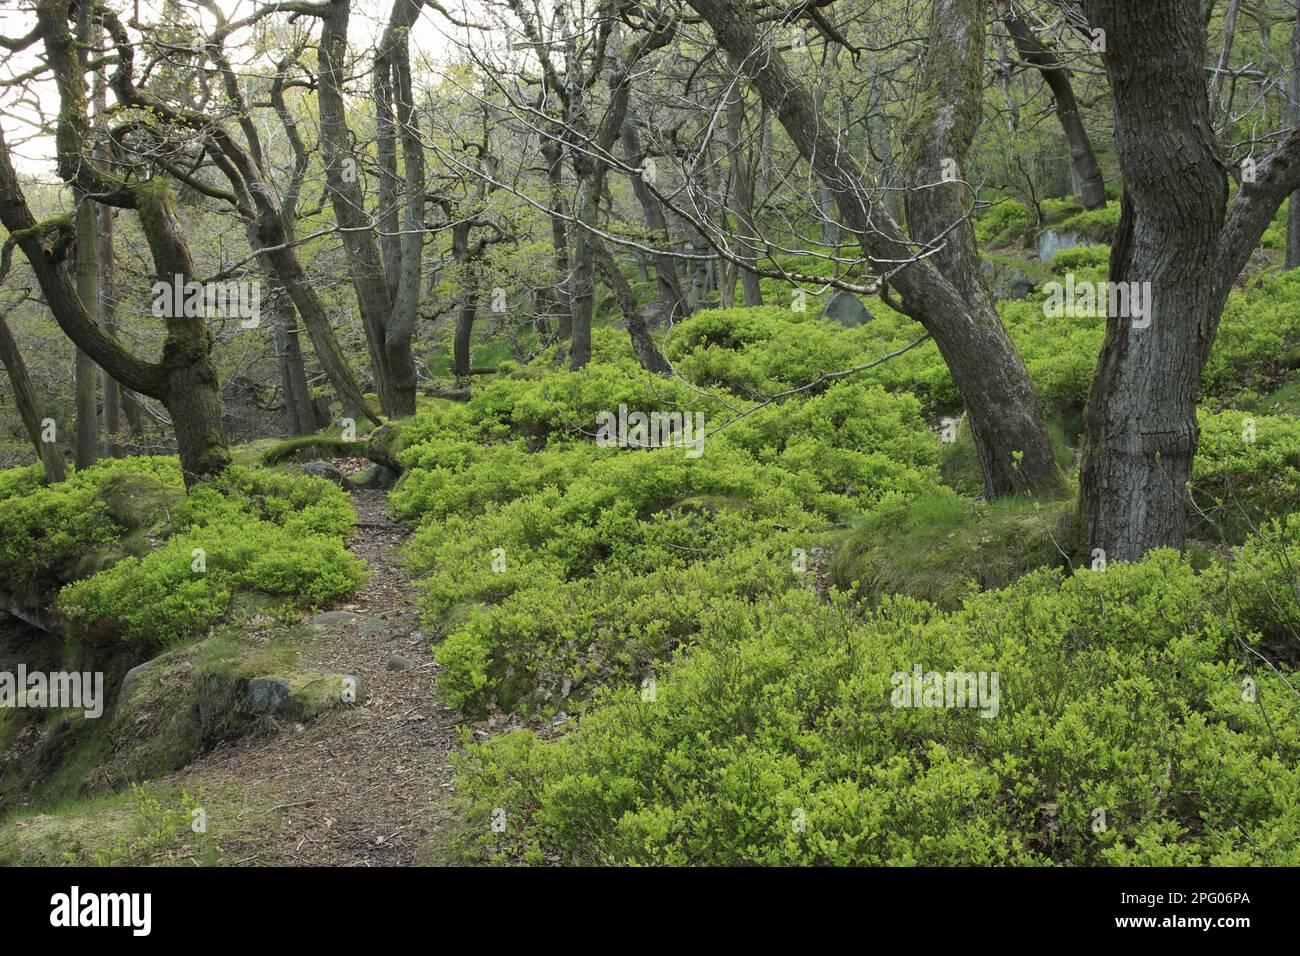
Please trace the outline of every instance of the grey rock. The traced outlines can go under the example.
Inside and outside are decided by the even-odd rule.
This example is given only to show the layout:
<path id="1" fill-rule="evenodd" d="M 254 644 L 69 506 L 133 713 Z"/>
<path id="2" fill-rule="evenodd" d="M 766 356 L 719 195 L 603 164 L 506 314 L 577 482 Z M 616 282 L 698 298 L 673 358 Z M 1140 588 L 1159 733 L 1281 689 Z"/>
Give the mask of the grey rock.
<path id="1" fill-rule="evenodd" d="M 370 467 L 360 474 L 355 481 L 355 485 L 362 488 L 380 490 L 388 490 L 394 487 L 400 477 L 400 473 L 384 465 L 376 464 Z"/>
<path id="2" fill-rule="evenodd" d="M 388 671 L 403 671 L 411 668 L 411 663 L 407 658 L 402 655 L 394 653 L 389 659 L 386 666 Z"/>
<path id="3" fill-rule="evenodd" d="M 275 713 L 282 709 L 289 698 L 289 681 L 284 678 L 257 678 L 249 681 L 246 694 L 249 708 L 256 713 L 268 714 Z"/>
<path id="4" fill-rule="evenodd" d="M 857 327 L 873 320 L 873 316 L 857 297 L 844 290 L 837 290 L 831 295 L 821 313 L 821 318 L 834 321 L 847 328 Z"/>
<path id="5" fill-rule="evenodd" d="M 157 660 L 149 660 L 128 670 L 123 679 L 119 689 L 116 706 L 120 707 L 129 697 L 134 684 L 140 677 L 154 666 Z"/>
<path id="6" fill-rule="evenodd" d="M 1040 234 L 1037 240 L 1036 250 L 1038 259 L 1044 262 L 1050 261 L 1058 252 L 1064 249 L 1097 245 L 1080 233 L 1070 230 L 1059 232 L 1052 229 L 1046 229 Z"/>
<path id="7" fill-rule="evenodd" d="M 321 460 L 315 460 L 302 465 L 302 473 L 328 480 L 346 489 L 352 487 L 352 482 L 344 476 L 338 468 L 329 462 Z"/>
<path id="8" fill-rule="evenodd" d="M 318 613 L 312 617 L 311 624 L 316 627 L 329 627 L 337 624 L 354 622 L 362 619 L 363 615 L 348 611 L 330 611 Z"/>
<path id="9" fill-rule="evenodd" d="M 1020 270 L 1015 270 L 1011 274 L 1007 282 L 1008 298 L 1015 300 L 1023 300 L 1033 294 L 1036 289 L 1036 284 L 1033 279 Z"/>

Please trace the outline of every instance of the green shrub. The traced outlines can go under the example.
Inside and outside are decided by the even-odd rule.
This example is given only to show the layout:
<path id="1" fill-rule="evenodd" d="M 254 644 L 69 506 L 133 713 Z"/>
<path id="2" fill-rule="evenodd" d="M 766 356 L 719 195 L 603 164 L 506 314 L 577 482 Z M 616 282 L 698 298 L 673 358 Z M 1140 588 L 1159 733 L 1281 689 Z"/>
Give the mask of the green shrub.
<path id="1" fill-rule="evenodd" d="M 39 463 L 28 466 L 0 470 L 0 500 L 29 494 L 35 491 L 45 483 L 45 474 L 43 466 Z"/>
<path id="2" fill-rule="evenodd" d="M 690 653 L 657 677 L 652 694 L 620 689 L 558 741 L 545 742 L 522 730 L 467 749 L 457 782 L 484 853 L 531 862 L 556 853 L 563 863 L 712 865 L 881 864 L 899 865 L 1296 864 L 1300 813 L 1300 703 L 1278 674 L 1254 671 L 1267 716 L 1241 693 L 1246 663 L 1229 653 L 1212 593 L 1179 556 L 1163 551 L 1136 565 L 1112 564 L 1106 573 L 1034 573 L 1006 590 L 980 595 L 952 615 L 907 599 L 894 599 L 864 619 L 841 599 L 826 605 L 804 590 L 791 590 L 760 606 L 726 599 L 708 610 Z M 893 707 L 895 678 L 919 665 L 926 671 L 999 674 L 997 715 L 985 718 L 977 709 Z M 488 824 L 494 811 L 514 824 L 498 835 Z"/>
<path id="3" fill-rule="evenodd" d="M 1007 499 L 979 504 L 946 488 L 933 488 L 919 495 L 894 495 L 869 513 L 837 548 L 831 571 L 836 585 L 875 601 L 890 595 L 907 595 L 926 600 L 946 609 L 955 609 L 981 590 L 1005 586 L 1022 575 L 1041 567 L 1063 565 L 1072 555 L 1069 527 L 1074 502 L 1067 500 L 1043 502 Z"/>
<path id="4" fill-rule="evenodd" d="M 1084 246 L 1059 250 L 1053 257 L 1050 264 L 1051 270 L 1059 276 L 1069 272 L 1078 273 L 1086 271 L 1100 273 L 1100 279 L 1105 279 L 1109 266 L 1110 250 L 1108 246 Z"/>
<path id="5" fill-rule="evenodd" d="M 1251 415 L 1233 410 L 1215 414 L 1202 411 L 1199 417 L 1201 433 L 1197 456 L 1194 461 L 1191 491 L 1190 533 L 1202 539 L 1239 544 L 1269 519 L 1300 510 L 1300 422 L 1289 416 Z"/>
<path id="6" fill-rule="evenodd" d="M 977 241 L 981 247 L 992 247 L 1005 246 L 1022 239 L 1032 224 L 1032 218 L 1024 203 L 1014 199 L 1002 199 L 978 215 L 973 222 Z"/>
<path id="7" fill-rule="evenodd" d="M 181 472 L 175 458 L 141 456 L 103 461 L 55 485 L 31 485 L 30 469 L 8 480 L 11 487 L 27 487 L 26 492 L 0 499 L 0 586 L 41 602 L 57 590 L 57 608 L 88 644 L 125 640 L 166 647 L 198 636 L 225 614 L 236 591 L 286 596 L 301 606 L 314 607 L 355 591 L 366 577 L 361 563 L 342 546 L 356 519 L 346 493 L 320 478 L 235 466 L 184 495 Z"/>
<path id="8" fill-rule="evenodd" d="M 200 636 L 226 613 L 235 590 L 286 596 L 305 608 L 318 606 L 356 591 L 367 577 L 360 560 L 345 550 L 340 539 L 265 522 L 244 520 L 214 521 L 175 536 L 143 558 L 129 557 L 102 572 L 62 588 L 58 608 L 90 644 L 102 644 L 117 640 L 148 643 L 153 648 L 174 646 Z"/>

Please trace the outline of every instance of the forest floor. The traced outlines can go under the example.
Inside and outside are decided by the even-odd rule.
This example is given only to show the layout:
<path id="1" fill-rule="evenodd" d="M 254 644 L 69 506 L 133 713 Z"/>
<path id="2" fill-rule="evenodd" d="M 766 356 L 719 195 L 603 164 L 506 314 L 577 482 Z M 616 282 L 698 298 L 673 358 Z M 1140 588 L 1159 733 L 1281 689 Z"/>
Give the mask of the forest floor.
<path id="1" fill-rule="evenodd" d="M 304 652 L 304 660 L 319 670 L 356 676 L 359 685 L 356 706 L 338 709 L 306 724 L 293 725 L 273 736 L 254 735 L 214 750 L 167 781 L 193 793 L 215 796 L 209 814 L 228 817 L 211 820 L 221 850 L 218 862 L 225 864 L 406 865 L 430 862 L 457 822 L 451 799 L 454 773 L 449 756 L 458 739 L 458 713 L 440 704 L 434 692 L 437 669 L 429 641 L 419 629 L 413 585 L 402 567 L 400 551 L 411 530 L 389 518 L 385 493 L 361 489 L 352 492 L 359 523 L 347 547 L 368 564 L 373 576 L 350 603 L 313 619 L 318 638 Z"/>

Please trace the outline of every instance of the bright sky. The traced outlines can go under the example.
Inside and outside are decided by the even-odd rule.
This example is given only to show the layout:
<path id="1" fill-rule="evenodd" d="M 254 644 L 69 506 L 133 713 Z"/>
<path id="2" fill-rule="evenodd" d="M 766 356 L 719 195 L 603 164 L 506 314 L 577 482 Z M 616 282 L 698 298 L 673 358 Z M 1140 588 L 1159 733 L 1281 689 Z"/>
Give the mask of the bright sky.
<path id="1" fill-rule="evenodd" d="M 29 85 L 28 92 L 15 88 L 0 89 L 0 119 L 19 171 L 53 179 L 53 143 L 49 137 L 33 135 L 33 127 L 42 116 L 52 117 L 57 109 L 57 97 L 51 80 Z M 413 61 L 444 61 L 453 50 L 456 42 L 464 43 L 467 31 L 449 24 L 442 16 L 426 7 L 412 33 Z M 392 0 L 353 0 L 348 38 L 355 48 L 366 48 L 379 38 L 388 17 Z M 25 35 L 36 22 L 31 0 L 0 0 L 0 33 L 10 38 Z M 7 80 L 32 70 L 39 63 L 32 50 L 10 55 L 9 50 L 0 50 L 0 80 Z M 130 15 L 137 7 L 144 22 L 159 22 L 163 0 L 117 0 L 116 6 L 120 13 Z M 476 20 L 483 16 L 481 0 L 444 0 L 444 7 L 459 19 Z M 248 0 L 217 0 L 231 21 L 246 17 L 263 4 Z M 238 60 L 239 33 L 225 44 L 233 59 Z M 184 2 L 184 8 L 192 14 L 198 5 Z M 212 27 L 211 17 L 204 13 L 204 20 Z"/>

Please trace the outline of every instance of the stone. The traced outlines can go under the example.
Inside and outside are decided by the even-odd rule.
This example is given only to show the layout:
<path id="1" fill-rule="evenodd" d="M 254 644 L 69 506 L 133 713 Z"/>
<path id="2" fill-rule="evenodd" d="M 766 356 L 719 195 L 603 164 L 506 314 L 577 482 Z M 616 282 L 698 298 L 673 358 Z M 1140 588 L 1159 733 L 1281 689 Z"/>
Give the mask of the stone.
<path id="1" fill-rule="evenodd" d="M 259 678 L 248 681 L 246 696 L 249 709 L 257 713 L 266 714 L 276 713 L 283 709 L 290 696 L 290 681 L 285 678 Z"/>
<path id="2" fill-rule="evenodd" d="M 1020 270 L 1014 270 L 1010 276 L 1007 283 L 1008 297 L 1014 300 L 1022 300 L 1027 298 L 1035 292 L 1036 284 L 1032 278 Z"/>
<path id="3" fill-rule="evenodd" d="M 298 722 L 309 720 L 324 712 L 338 707 L 354 705 L 363 699 L 358 678 L 352 675 L 331 673 L 307 672 L 284 677 L 255 678 L 248 681 L 245 695 L 248 709 L 255 713 L 277 716 Z"/>
<path id="4" fill-rule="evenodd" d="M 821 318 L 834 321 L 847 328 L 857 327 L 873 320 L 873 316 L 857 297 L 845 290 L 837 290 L 831 294 L 821 313 Z"/>
<path id="5" fill-rule="evenodd" d="M 341 610 L 317 613 L 310 621 L 313 626 L 323 628 L 345 623 L 349 623 L 361 620 L 364 616 L 354 612 Z"/>
<path id="6" fill-rule="evenodd" d="M 329 462 L 321 460 L 314 460 L 302 465 L 302 473 L 328 480 L 344 488 L 350 488 L 352 484 L 337 467 Z"/>
<path id="7" fill-rule="evenodd" d="M 390 490 L 395 486 L 400 476 L 400 473 L 384 465 L 376 464 L 371 466 L 357 476 L 354 483 L 358 487 L 377 490 Z"/>
<path id="8" fill-rule="evenodd" d="M 135 683 L 138 679 L 155 665 L 157 659 L 147 661 L 132 668 L 126 672 L 119 689 L 116 706 L 120 707 L 123 702 L 128 699 Z"/>
<path id="9" fill-rule="evenodd" d="M 1036 250 L 1039 261 L 1046 262 L 1051 261 L 1058 252 L 1064 249 L 1097 245 L 1079 232 L 1069 230 L 1058 232 L 1052 229 L 1047 229 L 1040 234 L 1037 240 Z"/>
<path id="10" fill-rule="evenodd" d="M 386 666 L 388 671 L 405 671 L 411 667 L 411 663 L 407 658 L 400 654 L 395 653 L 389 659 Z"/>

